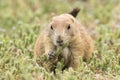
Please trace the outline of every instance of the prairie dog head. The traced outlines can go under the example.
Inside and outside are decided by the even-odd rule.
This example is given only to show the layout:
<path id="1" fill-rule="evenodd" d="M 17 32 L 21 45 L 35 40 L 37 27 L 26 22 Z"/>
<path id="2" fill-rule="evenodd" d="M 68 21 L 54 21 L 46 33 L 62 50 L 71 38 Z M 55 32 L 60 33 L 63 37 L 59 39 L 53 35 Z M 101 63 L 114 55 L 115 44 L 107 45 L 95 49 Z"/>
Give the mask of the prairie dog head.
<path id="1" fill-rule="evenodd" d="M 50 23 L 48 29 L 49 27 L 50 37 L 52 40 L 54 45 L 58 46 L 62 46 L 62 45 L 67 43 L 68 45 L 72 37 L 74 37 L 75 34 L 76 36 L 77 28 L 74 27 L 76 27 L 75 24 L 76 21 L 74 17 L 76 17 L 77 14 L 74 14 L 72 13 L 74 10 L 69 14 L 64 14 L 57 16 L 53 17 L 52 21 Z"/>

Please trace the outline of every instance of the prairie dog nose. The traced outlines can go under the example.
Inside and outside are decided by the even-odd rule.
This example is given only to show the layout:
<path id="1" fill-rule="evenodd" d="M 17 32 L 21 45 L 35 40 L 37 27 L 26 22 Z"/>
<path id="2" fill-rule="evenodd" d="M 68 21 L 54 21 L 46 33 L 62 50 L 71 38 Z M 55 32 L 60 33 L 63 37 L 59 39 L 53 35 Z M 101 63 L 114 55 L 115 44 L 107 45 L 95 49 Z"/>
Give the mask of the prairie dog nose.
<path id="1" fill-rule="evenodd" d="M 63 43 L 63 40 L 57 40 L 57 43 Z"/>
<path id="2" fill-rule="evenodd" d="M 57 43 L 63 43 L 63 39 L 62 41 L 61 36 L 58 36 Z"/>

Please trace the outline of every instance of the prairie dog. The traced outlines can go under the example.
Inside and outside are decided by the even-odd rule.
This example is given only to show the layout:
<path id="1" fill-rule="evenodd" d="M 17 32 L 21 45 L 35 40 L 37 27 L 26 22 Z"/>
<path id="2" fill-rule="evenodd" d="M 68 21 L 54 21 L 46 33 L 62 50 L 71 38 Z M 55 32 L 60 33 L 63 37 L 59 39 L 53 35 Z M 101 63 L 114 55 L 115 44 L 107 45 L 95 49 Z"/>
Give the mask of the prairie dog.
<path id="1" fill-rule="evenodd" d="M 62 46 L 64 45 L 62 44 L 68 44 L 68 45 L 62 52 L 58 57 L 60 57 L 64 58 L 65 63 L 64 61 L 66 67 L 72 67 L 73 69 L 77 69 L 77 68 L 79 64 L 79 57 L 85 58 L 86 59 L 90 59 L 92 57 L 92 53 L 94 49 L 93 41 L 89 34 L 86 32 L 84 28 L 78 21 L 75 17 L 76 17 L 79 11 L 78 7 L 77 9 L 76 7 L 74 10 L 67 14 L 63 14 L 53 17 L 51 21 L 47 27 L 46 27 L 44 31 L 40 33 L 35 44 L 34 49 L 34 54 L 37 56 L 42 56 L 43 54 L 51 56 L 54 56 L 54 51 L 55 53 L 56 48 L 58 48 Z"/>

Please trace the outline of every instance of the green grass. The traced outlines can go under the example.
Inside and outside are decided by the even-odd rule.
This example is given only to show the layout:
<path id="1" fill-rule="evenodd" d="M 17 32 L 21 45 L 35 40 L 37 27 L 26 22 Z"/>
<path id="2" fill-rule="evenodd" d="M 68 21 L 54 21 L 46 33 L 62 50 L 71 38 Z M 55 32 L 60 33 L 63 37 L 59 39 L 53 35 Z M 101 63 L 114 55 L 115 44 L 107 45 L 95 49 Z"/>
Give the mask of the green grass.
<path id="1" fill-rule="evenodd" d="M 120 80 L 120 9 L 119 11 L 120 5 L 120 0 L 86 0 L 88 1 L 80 0 L 27 0 L 0 0 L 0 80 L 54 80 Z M 59 63 L 58 68 L 56 71 L 56 76 L 53 75 L 53 73 L 49 73 L 45 71 L 45 69 L 37 65 L 36 60 L 36 59 L 33 55 L 33 49 L 36 38 L 39 33 L 43 28 L 47 26 L 51 19 L 54 15 L 58 15 L 62 13 L 66 13 L 72 10 L 75 7 L 80 7 L 81 11 L 77 17 L 78 20 L 83 24 L 94 39 L 95 49 L 93 54 L 93 58 L 91 59 L 89 63 L 83 62 L 80 58 L 80 63 L 78 71 L 75 71 L 72 69 L 65 70 L 63 73 L 59 70 L 60 65 Z"/>

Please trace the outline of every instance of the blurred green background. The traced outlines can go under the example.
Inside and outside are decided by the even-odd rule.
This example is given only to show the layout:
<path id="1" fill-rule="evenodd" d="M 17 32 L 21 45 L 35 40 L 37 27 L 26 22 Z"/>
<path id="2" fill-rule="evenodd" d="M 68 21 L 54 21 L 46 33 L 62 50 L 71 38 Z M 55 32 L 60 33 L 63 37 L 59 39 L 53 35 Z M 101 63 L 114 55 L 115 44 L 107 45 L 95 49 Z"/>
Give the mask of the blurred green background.
<path id="1" fill-rule="evenodd" d="M 0 80 L 120 80 L 120 0 L 0 0 Z M 92 37 L 94 39 L 95 49 L 94 54 L 93 52 L 93 57 L 89 63 L 84 62 L 80 60 L 81 65 L 78 71 L 74 71 L 70 69 L 67 70 L 62 73 L 58 68 L 57 72 L 57 76 L 54 76 L 53 73 L 49 73 L 44 70 L 45 69 L 36 65 L 36 58 L 34 58 L 33 53 L 33 49 L 36 38 L 39 33 L 43 28 L 47 26 L 53 16 L 58 15 L 63 13 L 67 13 L 73 9 L 73 8 L 78 7 L 80 8 L 80 12 L 77 18 L 85 27 L 88 32 Z M 58 67 L 60 66 L 59 64 Z"/>

